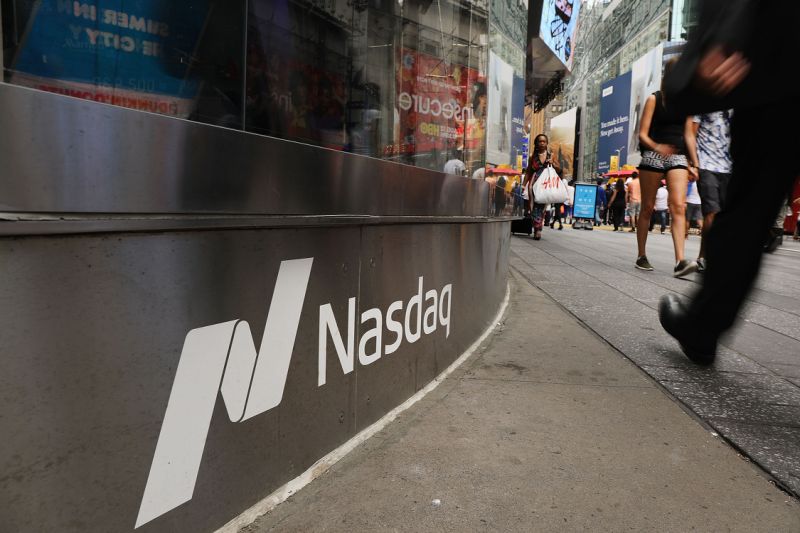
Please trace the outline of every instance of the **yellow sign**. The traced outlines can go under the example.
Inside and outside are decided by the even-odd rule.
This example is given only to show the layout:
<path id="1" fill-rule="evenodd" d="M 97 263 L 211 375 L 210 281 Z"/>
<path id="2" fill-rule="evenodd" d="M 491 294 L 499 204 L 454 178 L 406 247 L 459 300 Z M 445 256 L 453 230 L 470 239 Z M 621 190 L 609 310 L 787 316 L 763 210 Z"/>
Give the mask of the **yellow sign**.
<path id="1" fill-rule="evenodd" d="M 619 170 L 619 156 L 615 155 L 611 155 L 613 156 L 610 156 L 610 172 L 615 172 Z"/>

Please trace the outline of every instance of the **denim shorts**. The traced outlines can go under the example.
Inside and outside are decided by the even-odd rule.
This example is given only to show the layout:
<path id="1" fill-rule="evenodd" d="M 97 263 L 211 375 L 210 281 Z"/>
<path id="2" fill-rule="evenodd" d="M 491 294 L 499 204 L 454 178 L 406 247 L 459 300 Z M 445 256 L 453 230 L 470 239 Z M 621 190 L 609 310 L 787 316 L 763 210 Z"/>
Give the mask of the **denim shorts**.
<path id="1" fill-rule="evenodd" d="M 688 169 L 688 161 L 685 155 L 677 154 L 666 156 L 662 155 L 657 152 L 648 150 L 643 152 L 641 161 L 639 167 L 640 170 L 646 170 L 664 173 L 673 169 Z"/>

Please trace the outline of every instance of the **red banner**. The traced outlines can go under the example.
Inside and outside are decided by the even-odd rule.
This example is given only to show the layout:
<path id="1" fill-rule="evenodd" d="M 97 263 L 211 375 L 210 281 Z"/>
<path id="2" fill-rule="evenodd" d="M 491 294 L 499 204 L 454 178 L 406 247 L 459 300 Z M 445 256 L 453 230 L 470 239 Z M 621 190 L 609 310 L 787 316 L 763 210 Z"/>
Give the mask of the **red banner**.
<path id="1" fill-rule="evenodd" d="M 402 49 L 399 73 L 397 104 L 400 115 L 400 133 L 404 143 L 393 151 L 400 153 L 416 153 L 459 148 L 473 149 L 482 145 L 484 129 L 476 123 L 476 114 L 486 114 L 479 102 L 485 102 L 485 91 L 479 91 L 482 84 L 477 70 L 454 64 L 449 64 L 440 58 L 407 49 Z M 476 113 L 474 107 L 482 108 Z"/>

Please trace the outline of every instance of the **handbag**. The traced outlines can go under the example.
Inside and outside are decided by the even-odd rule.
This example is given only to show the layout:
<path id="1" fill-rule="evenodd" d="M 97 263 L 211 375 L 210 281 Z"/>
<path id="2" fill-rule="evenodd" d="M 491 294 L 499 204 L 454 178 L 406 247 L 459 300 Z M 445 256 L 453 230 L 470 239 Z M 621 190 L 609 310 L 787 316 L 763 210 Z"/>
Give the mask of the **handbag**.
<path id="1" fill-rule="evenodd" d="M 553 167 L 547 166 L 532 186 L 532 192 L 535 203 L 542 204 L 548 204 L 565 203 L 569 196 L 567 188 L 562 181 Z"/>

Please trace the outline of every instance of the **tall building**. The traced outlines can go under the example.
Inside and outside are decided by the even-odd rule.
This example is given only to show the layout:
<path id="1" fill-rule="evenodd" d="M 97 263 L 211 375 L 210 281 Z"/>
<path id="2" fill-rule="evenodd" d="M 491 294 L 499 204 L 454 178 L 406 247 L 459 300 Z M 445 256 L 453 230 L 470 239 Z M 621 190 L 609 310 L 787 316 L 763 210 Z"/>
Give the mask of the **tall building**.
<path id="1" fill-rule="evenodd" d="M 574 66 L 572 71 L 563 81 L 563 92 L 561 96 L 565 108 L 581 107 L 581 142 L 575 165 L 579 179 L 590 180 L 597 174 L 597 151 L 599 139 L 601 84 L 629 70 L 633 62 L 657 45 L 670 39 L 671 0 L 614 0 L 589 2 L 584 6 L 579 24 Z"/>

